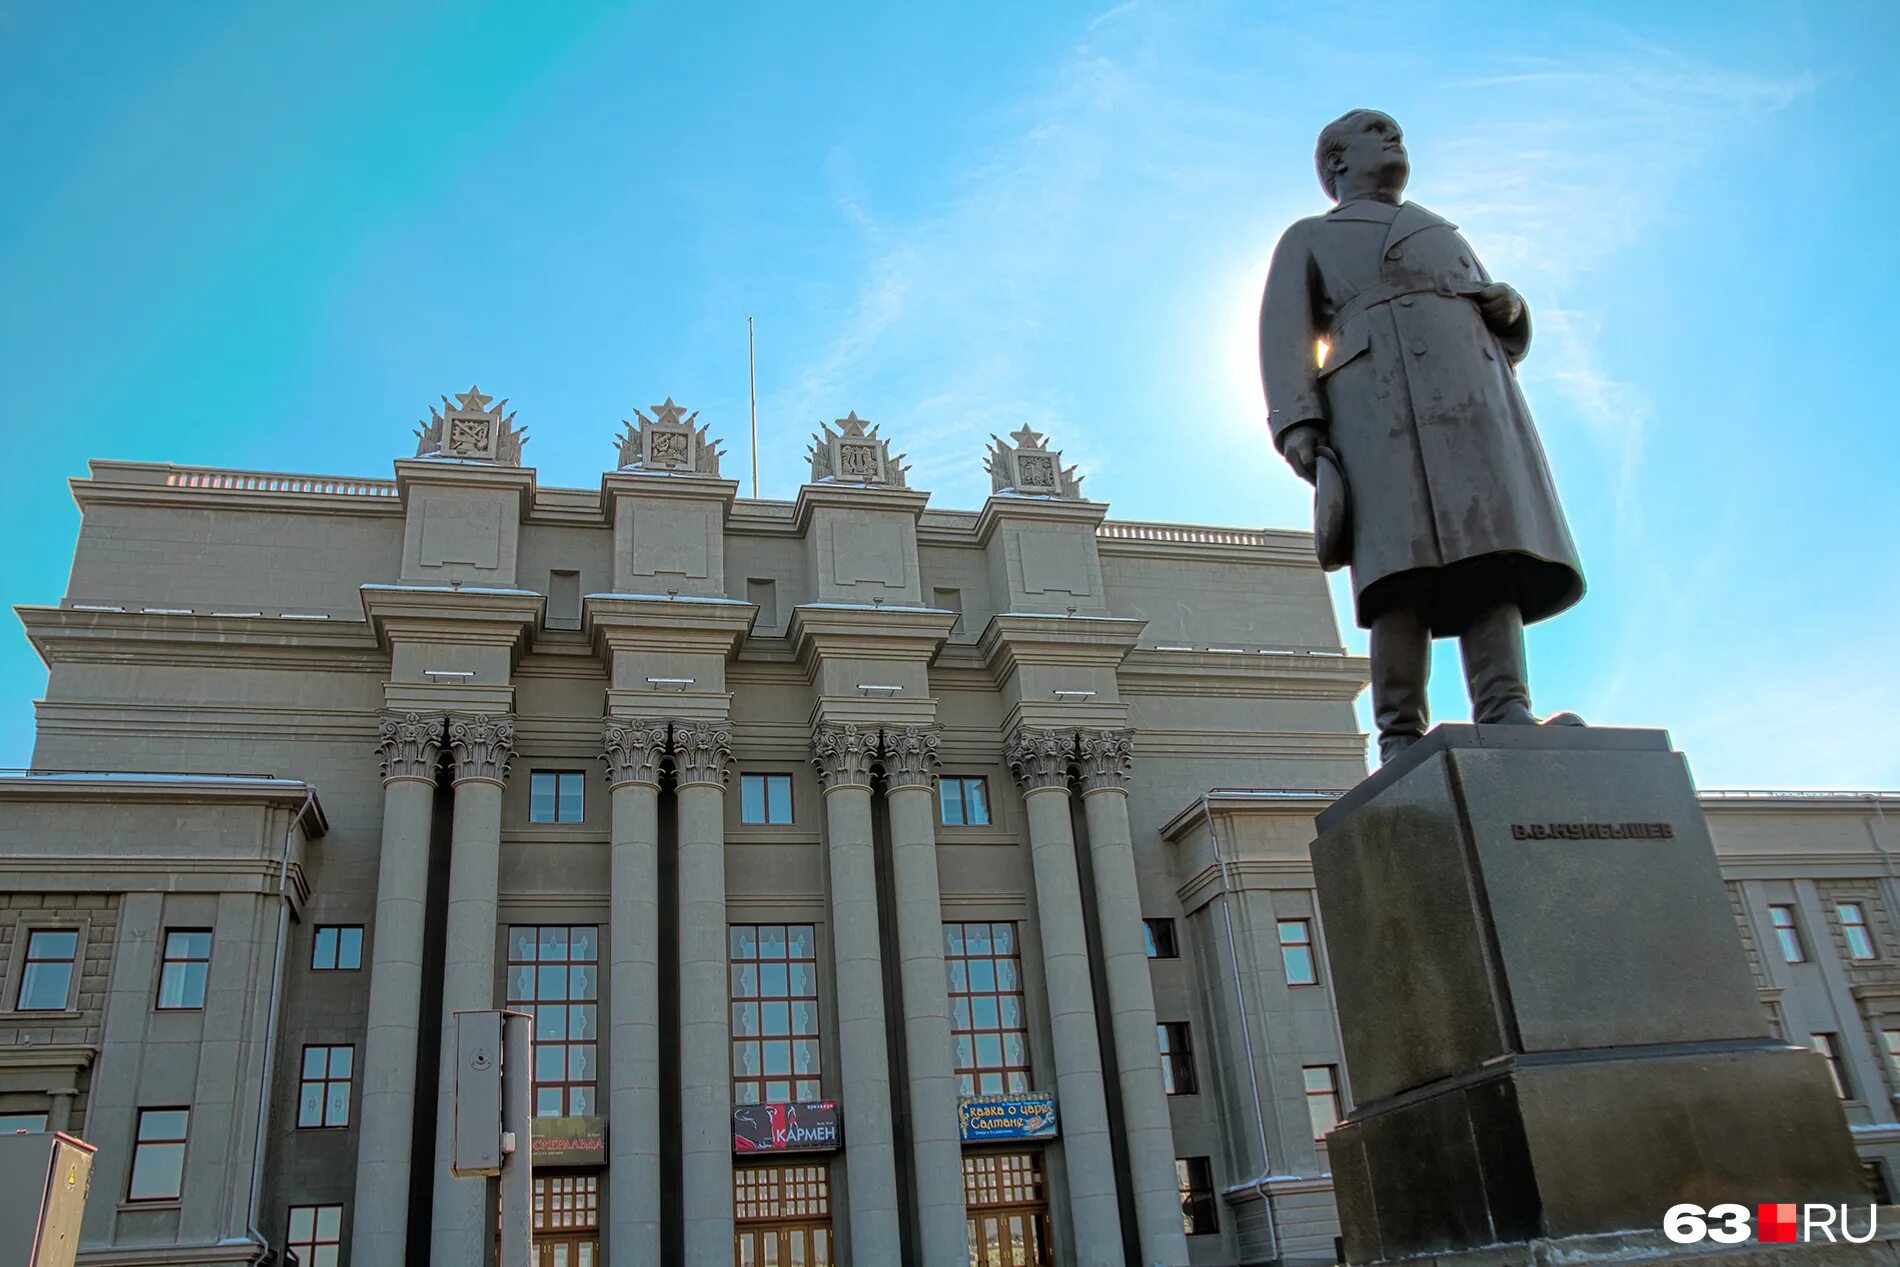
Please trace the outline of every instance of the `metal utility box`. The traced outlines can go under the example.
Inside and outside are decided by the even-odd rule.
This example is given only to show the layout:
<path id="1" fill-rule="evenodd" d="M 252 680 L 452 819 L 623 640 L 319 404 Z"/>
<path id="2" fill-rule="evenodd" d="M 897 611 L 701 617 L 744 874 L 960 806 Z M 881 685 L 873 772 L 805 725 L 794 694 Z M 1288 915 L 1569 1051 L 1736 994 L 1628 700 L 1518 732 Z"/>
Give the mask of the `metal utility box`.
<path id="1" fill-rule="evenodd" d="M 74 1267 L 85 1203 L 89 1192 L 94 1146 L 64 1133 L 21 1133 L 0 1135 L 0 1267 Z"/>
<path id="2" fill-rule="evenodd" d="M 465 1011 L 456 1013 L 455 1109 L 451 1171 L 458 1177 L 498 1176 L 502 1167 L 502 1077 L 503 1055 L 502 1013 L 498 1011 Z"/>

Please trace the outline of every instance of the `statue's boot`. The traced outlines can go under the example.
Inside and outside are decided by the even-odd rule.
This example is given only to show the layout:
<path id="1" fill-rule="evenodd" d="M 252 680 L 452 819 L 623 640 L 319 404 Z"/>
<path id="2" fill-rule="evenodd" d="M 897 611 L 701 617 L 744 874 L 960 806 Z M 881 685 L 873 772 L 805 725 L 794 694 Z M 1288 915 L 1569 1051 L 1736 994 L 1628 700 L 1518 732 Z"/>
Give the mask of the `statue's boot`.
<path id="1" fill-rule="evenodd" d="M 1467 624 L 1461 636 L 1461 651 L 1475 723 L 1491 725 L 1538 725 L 1538 720 L 1530 709 L 1522 615 L 1514 598 L 1506 598 L 1486 606 Z"/>
<path id="2" fill-rule="evenodd" d="M 1422 738 L 1429 720 L 1426 688 L 1429 674 L 1430 630 L 1421 604 L 1400 604 L 1373 617 L 1370 629 L 1372 703 L 1382 763 L 1390 761 Z"/>

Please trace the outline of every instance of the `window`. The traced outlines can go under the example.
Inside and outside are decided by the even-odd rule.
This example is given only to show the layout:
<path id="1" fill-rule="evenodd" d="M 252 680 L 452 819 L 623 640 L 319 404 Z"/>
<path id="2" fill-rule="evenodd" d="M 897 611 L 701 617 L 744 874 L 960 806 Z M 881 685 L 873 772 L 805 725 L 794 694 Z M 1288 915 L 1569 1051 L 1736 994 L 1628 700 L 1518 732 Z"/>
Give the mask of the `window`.
<path id="1" fill-rule="evenodd" d="M 1161 1069 L 1165 1092 L 1169 1095 L 1192 1095 L 1198 1092 L 1188 1024 L 1184 1022 L 1160 1022 L 1156 1026 L 1161 1058 Z"/>
<path id="2" fill-rule="evenodd" d="M 535 1231 L 591 1231 L 599 1228 L 599 1174 L 556 1174 L 551 1176 L 533 1175 L 533 1195 L 532 1224 Z"/>
<path id="3" fill-rule="evenodd" d="M 208 968 L 213 936 L 211 930 L 166 930 L 156 1007 L 162 1010 L 196 1010 L 204 1007 Z"/>
<path id="4" fill-rule="evenodd" d="M 319 1206 L 292 1206 L 289 1211 L 287 1249 L 296 1252 L 301 1267 L 337 1267 L 340 1261 L 342 1207 L 338 1205 Z"/>
<path id="5" fill-rule="evenodd" d="M 804 1102 L 821 1098 L 815 930 L 813 925 L 731 925 L 729 931 L 733 1097 L 735 1104 Z"/>
<path id="6" fill-rule="evenodd" d="M 32 1133 L 44 1132 L 47 1128 L 47 1113 L 0 1113 L 0 1135 L 23 1132 Z"/>
<path id="7" fill-rule="evenodd" d="M 1304 1085 L 1314 1139 L 1321 1140 L 1339 1121 L 1343 1114 L 1337 1086 L 1337 1071 L 1334 1065 L 1303 1067 Z"/>
<path id="8" fill-rule="evenodd" d="M 62 1011 L 67 1009 L 71 997 L 79 935 L 77 930 L 34 929 L 28 933 L 23 972 L 16 1004 L 19 1011 Z"/>
<path id="9" fill-rule="evenodd" d="M 1851 1099 L 1851 1086 L 1838 1050 L 1838 1036 L 1832 1033 L 1814 1032 L 1811 1037 L 1813 1049 L 1825 1057 L 1838 1095 L 1842 1100 Z"/>
<path id="10" fill-rule="evenodd" d="M 183 1164 L 190 1110 L 185 1108 L 139 1109 L 128 1193 L 128 1201 L 157 1201 L 178 1199 L 181 1193 Z"/>
<path id="11" fill-rule="evenodd" d="M 349 1125 L 350 1089 L 353 1066 L 353 1046 L 304 1046 L 298 1116 L 298 1128 L 343 1127 Z"/>
<path id="12" fill-rule="evenodd" d="M 1863 1160 L 1864 1177 L 1868 1194 L 1875 1203 L 1881 1205 L 1893 1204 L 1892 1196 L 1884 1168 L 1879 1160 Z"/>
<path id="13" fill-rule="evenodd" d="M 1010 1154 L 982 1153 L 965 1155 L 962 1161 L 967 1214 L 966 1225 L 972 1267 L 1011 1264 L 1047 1265 L 1054 1262 L 1049 1211 L 1038 1152 Z"/>
<path id="14" fill-rule="evenodd" d="M 946 776 L 939 780 L 940 820 L 943 825 L 961 825 L 980 826 L 989 825 L 991 821 L 986 781 L 983 777 Z"/>
<path id="15" fill-rule="evenodd" d="M 1870 930 L 1867 924 L 1862 906 L 1858 903 L 1839 903 L 1836 908 L 1846 942 L 1850 958 L 1857 961 L 1870 960 L 1876 957 Z"/>
<path id="16" fill-rule="evenodd" d="M 1176 1159 L 1177 1178 L 1184 1229 L 1188 1236 L 1214 1234 L 1219 1228 L 1211 1172 L 1211 1161 L 1207 1156 Z"/>
<path id="17" fill-rule="evenodd" d="M 363 929 L 361 925 L 318 925 L 315 930 L 311 968 L 320 971 L 344 971 L 361 969 Z"/>
<path id="18" fill-rule="evenodd" d="M 1178 950 L 1173 919 L 1164 918 L 1143 919 L 1143 930 L 1145 949 L 1148 959 L 1178 958 Z"/>
<path id="19" fill-rule="evenodd" d="M 1769 910 L 1772 924 L 1775 929 L 1784 961 L 1790 964 L 1799 964 L 1807 960 L 1795 921 L 1794 910 L 1791 905 L 1770 905 Z"/>
<path id="20" fill-rule="evenodd" d="M 1890 1073 L 1896 1089 L 1896 1093 L 1900 1093 L 1900 1030 L 1882 1030 L 1883 1047 Z"/>
<path id="21" fill-rule="evenodd" d="M 509 931 L 508 1006 L 534 1016 L 534 1115 L 538 1117 L 581 1116 L 597 1114 L 598 936 L 597 926 L 512 926 Z"/>
<path id="22" fill-rule="evenodd" d="M 1310 921 L 1304 919 L 1278 920 L 1278 933 L 1286 979 L 1289 986 L 1306 986 L 1318 984 L 1312 946 Z"/>
<path id="23" fill-rule="evenodd" d="M 770 825 L 784 825 L 793 823 L 792 794 L 792 780 L 789 774 L 741 774 L 741 822 L 745 824 Z"/>
<path id="24" fill-rule="evenodd" d="M 829 1207 L 829 1166 L 822 1161 L 797 1164 L 735 1167 L 733 1174 L 734 1196 L 734 1262 L 744 1267 L 787 1264 L 827 1267 L 835 1261 Z"/>
<path id="25" fill-rule="evenodd" d="M 530 823 L 578 823 L 583 821 L 585 775 L 580 771 L 551 771 L 535 770 L 530 774 Z"/>
<path id="26" fill-rule="evenodd" d="M 1003 922 L 945 923 L 944 936 L 949 998 L 952 1010 L 953 1059 L 961 1096 L 1021 1093 L 1031 1090 L 1031 1076 L 1016 924 Z"/>

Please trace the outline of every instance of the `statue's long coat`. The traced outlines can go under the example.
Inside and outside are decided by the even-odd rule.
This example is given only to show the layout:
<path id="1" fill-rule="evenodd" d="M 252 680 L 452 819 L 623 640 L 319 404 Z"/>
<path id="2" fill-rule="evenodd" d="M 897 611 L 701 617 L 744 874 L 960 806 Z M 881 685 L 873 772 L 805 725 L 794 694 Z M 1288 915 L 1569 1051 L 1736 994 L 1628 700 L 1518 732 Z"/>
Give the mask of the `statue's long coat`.
<path id="1" fill-rule="evenodd" d="M 1261 359 L 1273 438 L 1301 422 L 1320 426 L 1339 459 L 1351 497 L 1352 568 L 1358 623 L 1368 627 L 1394 577 L 1419 569 L 1438 569 L 1491 556 L 1507 557 L 1526 622 L 1544 618 L 1572 605 L 1584 592 L 1580 564 L 1514 367 L 1529 347 L 1529 312 L 1501 335 L 1488 328 L 1472 295 L 1490 280 L 1455 226 L 1416 204 L 1356 200 L 1290 226 L 1272 260 L 1261 314 Z M 1463 615 L 1449 585 L 1433 601 L 1434 633 L 1456 634 Z M 1318 338 L 1330 345 L 1323 367 L 1314 354 Z"/>

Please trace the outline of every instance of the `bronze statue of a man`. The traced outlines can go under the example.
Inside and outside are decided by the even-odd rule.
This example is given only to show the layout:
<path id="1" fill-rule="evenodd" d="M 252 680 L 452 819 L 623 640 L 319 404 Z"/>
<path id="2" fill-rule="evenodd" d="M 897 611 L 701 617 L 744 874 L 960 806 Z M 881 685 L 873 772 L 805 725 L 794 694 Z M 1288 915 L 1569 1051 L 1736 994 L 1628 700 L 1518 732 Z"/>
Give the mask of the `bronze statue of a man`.
<path id="1" fill-rule="evenodd" d="M 1522 627 L 1572 606 L 1585 592 L 1581 567 L 1514 368 L 1528 350 L 1531 323 L 1522 299 L 1511 287 L 1492 281 L 1454 225 L 1401 196 L 1410 172 L 1399 125 L 1385 113 L 1358 109 L 1323 128 L 1315 156 L 1321 185 L 1337 205 L 1328 213 L 1297 221 L 1283 235 L 1272 260 L 1260 320 L 1261 361 L 1272 436 L 1295 472 L 1313 482 L 1321 460 L 1336 462 L 1349 492 L 1347 520 L 1357 622 L 1370 631 L 1373 705 L 1383 759 L 1389 759 L 1423 736 L 1428 717 L 1426 689 L 1431 637 L 1458 636 L 1476 722 L 1532 725 Z M 1552 723 L 1579 724 L 1573 714 L 1560 714 Z"/>

